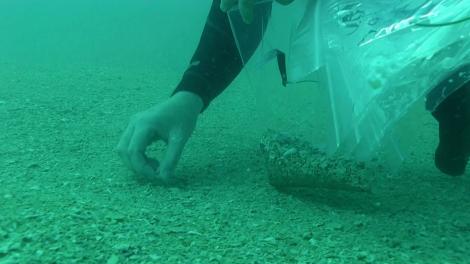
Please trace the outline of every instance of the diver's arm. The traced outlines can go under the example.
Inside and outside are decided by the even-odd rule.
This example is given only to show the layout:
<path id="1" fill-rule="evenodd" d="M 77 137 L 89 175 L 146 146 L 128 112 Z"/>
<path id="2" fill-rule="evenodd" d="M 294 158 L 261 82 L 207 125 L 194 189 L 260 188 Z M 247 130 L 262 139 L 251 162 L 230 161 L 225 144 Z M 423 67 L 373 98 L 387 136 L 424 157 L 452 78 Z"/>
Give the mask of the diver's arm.
<path id="1" fill-rule="evenodd" d="M 220 0 L 214 0 L 200 43 L 191 61 L 191 65 L 186 71 L 181 81 L 170 98 L 132 117 L 127 128 L 122 135 L 116 150 L 127 167 L 136 174 L 151 179 L 155 179 L 162 183 L 171 183 L 177 165 L 187 141 L 193 132 L 200 112 L 219 94 L 232 82 L 242 69 L 243 65 L 234 40 L 227 15 L 219 10 Z M 167 143 L 167 148 L 162 160 L 156 160 L 146 154 L 146 150 L 149 145 L 158 140 L 162 140 Z M 248 38 L 252 40 L 257 40 L 257 38 Z M 257 45 L 258 41 L 253 41 Z"/>
<path id="2" fill-rule="evenodd" d="M 173 95 L 180 91 L 184 91 L 191 92 L 201 97 L 204 105 L 203 110 L 207 108 L 211 101 L 227 88 L 230 84 L 237 76 L 243 68 L 243 63 L 238 51 L 227 14 L 219 9 L 221 0 L 214 0 L 208 17 L 198 46 L 191 60 L 189 68 L 185 72 L 180 82 L 174 91 Z M 256 47 L 261 40 L 261 37 L 253 37 L 253 42 L 251 46 Z"/>

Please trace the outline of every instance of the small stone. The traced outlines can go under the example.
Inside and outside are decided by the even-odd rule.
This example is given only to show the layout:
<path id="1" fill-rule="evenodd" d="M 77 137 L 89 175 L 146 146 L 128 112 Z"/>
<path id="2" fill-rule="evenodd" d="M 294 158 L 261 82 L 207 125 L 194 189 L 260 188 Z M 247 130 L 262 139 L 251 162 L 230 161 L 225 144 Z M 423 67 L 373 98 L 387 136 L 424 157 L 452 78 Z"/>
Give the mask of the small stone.
<path id="1" fill-rule="evenodd" d="M 302 236 L 303 239 L 308 241 L 309 240 L 311 239 L 313 235 L 312 234 L 310 231 L 306 231 L 308 232 L 305 232 Z"/>
<path id="2" fill-rule="evenodd" d="M 9 246 L 9 250 L 12 251 L 19 250 L 21 247 L 21 243 L 17 241 L 18 242 L 12 242 Z"/>
<path id="3" fill-rule="evenodd" d="M 6 256 L 9 252 L 10 251 L 9 246 L 10 245 L 4 245 L 0 246 L 0 257 Z"/>
<path id="4" fill-rule="evenodd" d="M 187 234 L 189 235 L 193 235 L 202 236 L 202 234 L 197 231 L 191 230 L 192 231 L 188 231 Z"/>
<path id="5" fill-rule="evenodd" d="M 334 224 L 331 226 L 333 230 L 342 231 L 344 230 L 344 226 L 342 224 L 338 223 L 339 224 Z"/>
<path id="6" fill-rule="evenodd" d="M 109 264 L 117 264 L 119 261 L 119 257 L 117 255 L 113 254 L 110 258 L 109 257 L 106 263 Z"/>
<path id="7" fill-rule="evenodd" d="M 61 246 L 59 245 L 52 245 L 54 246 L 50 246 L 48 249 L 51 251 L 56 251 L 60 250 Z"/>
<path id="8" fill-rule="evenodd" d="M 357 220 L 354 222 L 354 226 L 359 227 L 364 227 L 365 225 L 365 223 L 361 220 Z"/>
<path id="9" fill-rule="evenodd" d="M 285 158 L 293 155 L 297 153 L 297 149 L 293 147 L 294 148 L 291 148 L 284 152 L 282 156 L 284 157 L 282 158 Z"/>
<path id="10" fill-rule="evenodd" d="M 368 263 L 373 263 L 375 259 L 374 256 L 365 251 L 360 251 L 359 253 L 358 251 L 357 257 L 356 255 L 357 260 L 362 261 Z"/>
<path id="11" fill-rule="evenodd" d="M 312 238 L 309 240 L 309 244 L 312 246 L 317 246 L 318 245 L 318 241 L 316 239 Z"/>
<path id="12" fill-rule="evenodd" d="M 409 247 L 410 250 L 415 250 L 419 249 L 419 245 L 413 244 L 412 243 Z"/>
<path id="13" fill-rule="evenodd" d="M 124 222 L 125 218 L 126 217 L 118 213 L 114 212 L 111 212 L 106 215 L 106 218 L 110 220 L 110 222 L 115 223 L 119 223 Z"/>
<path id="14" fill-rule="evenodd" d="M 266 237 L 268 238 L 264 238 L 262 241 L 269 243 L 273 243 L 272 244 L 276 243 L 276 239 L 273 237 Z"/>
<path id="15" fill-rule="evenodd" d="M 35 185 L 35 186 L 30 187 L 30 190 L 37 191 L 41 189 L 39 186 Z"/>
<path id="16" fill-rule="evenodd" d="M 393 240 L 388 241 L 388 246 L 392 248 L 399 248 L 401 245 L 401 241 L 395 239 L 391 239 Z"/>
<path id="17" fill-rule="evenodd" d="M 31 234 L 26 234 L 22 239 L 23 242 L 26 243 L 32 242 L 34 240 L 34 236 Z"/>
<path id="18" fill-rule="evenodd" d="M 119 244 L 114 247 L 117 250 L 122 252 L 126 252 L 130 250 L 130 248 L 131 248 L 129 244 L 125 243 L 121 244 Z"/>
<path id="19" fill-rule="evenodd" d="M 41 166 L 37 163 L 31 163 L 26 167 L 29 169 L 39 169 L 40 167 Z"/>
<path id="20" fill-rule="evenodd" d="M 9 159 L 5 161 L 6 165 L 12 165 L 18 162 L 18 160 L 13 159 Z"/>

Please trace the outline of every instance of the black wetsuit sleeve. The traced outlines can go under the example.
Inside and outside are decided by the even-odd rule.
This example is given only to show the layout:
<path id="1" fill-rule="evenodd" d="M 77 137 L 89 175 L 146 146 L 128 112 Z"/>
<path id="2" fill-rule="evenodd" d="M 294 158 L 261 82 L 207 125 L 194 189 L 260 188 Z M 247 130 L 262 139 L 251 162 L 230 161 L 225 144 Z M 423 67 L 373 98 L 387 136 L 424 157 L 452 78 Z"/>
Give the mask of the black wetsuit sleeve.
<path id="1" fill-rule="evenodd" d="M 198 95 L 202 98 L 204 105 L 203 110 L 205 110 L 212 100 L 225 90 L 243 69 L 243 63 L 237 48 L 234 36 L 233 36 L 229 20 L 228 15 L 220 10 L 220 0 L 214 0 L 211 7 L 199 44 L 190 62 L 190 65 L 185 72 L 182 79 L 173 92 L 174 94 L 180 91 L 187 91 L 192 92 Z M 251 55 L 261 41 L 261 37 L 251 39 L 253 48 Z"/>

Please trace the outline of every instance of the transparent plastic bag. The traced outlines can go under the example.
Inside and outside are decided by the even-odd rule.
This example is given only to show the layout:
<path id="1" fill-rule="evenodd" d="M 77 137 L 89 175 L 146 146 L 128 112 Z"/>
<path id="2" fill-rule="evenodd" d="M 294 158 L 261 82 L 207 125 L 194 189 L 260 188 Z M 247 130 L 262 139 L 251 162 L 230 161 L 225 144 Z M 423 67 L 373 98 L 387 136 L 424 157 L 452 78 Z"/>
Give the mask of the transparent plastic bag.
<path id="1" fill-rule="evenodd" d="M 466 22 L 452 24 L 451 21 L 461 21 L 470 16 L 470 1 L 460 0 L 426 1 L 416 0 L 391 1 L 333 1 L 325 8 L 326 18 L 322 20 L 322 24 L 326 55 L 325 64 L 329 81 L 328 85 L 333 102 L 338 102 L 332 107 L 337 119 L 335 123 L 338 144 L 360 157 L 367 158 L 377 149 L 396 123 L 412 105 L 435 88 L 444 78 L 470 61 L 470 23 Z M 428 107 L 431 112 L 446 96 L 436 98 L 427 98 L 434 101 L 433 107 Z M 448 95 L 460 86 L 455 85 L 447 91 Z"/>
<path id="2" fill-rule="evenodd" d="M 251 54 L 246 52 L 245 44 L 238 41 L 247 29 L 260 31 L 264 36 L 263 41 L 247 67 L 251 79 L 259 95 L 261 108 L 270 128 L 276 128 L 305 138 L 329 153 L 340 153 L 359 160 L 366 160 L 375 156 L 380 147 L 389 146 L 395 160 L 402 160 L 402 154 L 396 146 L 393 130 L 398 120 L 405 115 L 410 107 L 427 95 L 427 110 L 432 111 L 449 95 L 459 87 L 459 83 L 452 83 L 454 79 L 448 79 L 449 85 L 441 85 L 448 76 L 457 74 L 459 82 L 468 80 L 469 73 L 464 66 L 470 63 L 470 1 L 466 0 L 378 0 L 374 1 L 350 0 L 296 0 L 288 8 L 269 1 L 260 1 L 260 5 L 273 5 L 270 14 L 264 16 L 268 26 L 260 30 L 242 23 L 237 10 L 229 12 L 233 30 L 242 57 L 246 63 Z M 285 61 L 284 84 L 289 84 L 287 88 L 278 87 L 280 63 L 278 54 L 283 54 Z"/>

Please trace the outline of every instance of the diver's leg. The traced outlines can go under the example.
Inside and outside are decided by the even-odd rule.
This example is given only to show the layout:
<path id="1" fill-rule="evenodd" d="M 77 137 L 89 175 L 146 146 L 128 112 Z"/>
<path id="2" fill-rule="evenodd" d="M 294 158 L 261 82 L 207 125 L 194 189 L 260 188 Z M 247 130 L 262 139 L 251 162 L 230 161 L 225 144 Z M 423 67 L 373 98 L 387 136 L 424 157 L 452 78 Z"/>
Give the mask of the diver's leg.
<path id="1" fill-rule="evenodd" d="M 435 161 L 436 167 L 446 174 L 455 176 L 462 175 L 465 171 L 469 159 L 470 151 L 470 79 L 463 86 L 452 94 L 441 103 L 433 113 L 433 115 L 439 123 L 439 144 L 435 153 Z"/>

